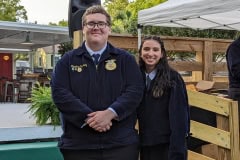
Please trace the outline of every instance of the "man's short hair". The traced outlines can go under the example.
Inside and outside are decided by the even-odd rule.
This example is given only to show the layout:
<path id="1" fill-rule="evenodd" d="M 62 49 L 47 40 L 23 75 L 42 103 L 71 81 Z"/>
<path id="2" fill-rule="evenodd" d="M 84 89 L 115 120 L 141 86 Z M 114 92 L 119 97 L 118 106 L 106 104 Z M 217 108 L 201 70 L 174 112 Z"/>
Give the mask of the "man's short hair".
<path id="1" fill-rule="evenodd" d="M 89 15 L 99 13 L 105 15 L 106 17 L 107 22 L 110 27 L 111 25 L 111 18 L 110 16 L 104 8 L 100 5 L 96 5 L 89 7 L 85 12 L 82 17 L 82 25 L 83 27 L 86 22 L 86 16 Z"/>

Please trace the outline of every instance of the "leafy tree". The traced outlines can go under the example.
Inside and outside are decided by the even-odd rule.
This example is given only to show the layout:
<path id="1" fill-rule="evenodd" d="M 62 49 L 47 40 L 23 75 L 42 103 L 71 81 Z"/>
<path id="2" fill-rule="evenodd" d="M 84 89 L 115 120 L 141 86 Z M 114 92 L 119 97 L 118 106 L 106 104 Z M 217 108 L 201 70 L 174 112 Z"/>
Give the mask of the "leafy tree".
<path id="1" fill-rule="evenodd" d="M 70 42 L 61 43 L 58 48 L 58 50 L 59 48 L 58 53 L 62 55 L 66 53 L 68 51 L 72 50 L 73 49 L 73 45 L 72 41 Z"/>
<path id="2" fill-rule="evenodd" d="M 14 58 L 15 62 L 17 60 L 23 60 L 28 61 L 29 57 L 29 54 L 27 53 L 18 53 L 14 54 Z"/>
<path id="3" fill-rule="evenodd" d="M 51 22 L 49 22 L 49 25 L 54 26 L 68 26 L 68 21 L 65 21 L 64 19 L 60 21 L 59 20 L 58 24 Z"/>
<path id="4" fill-rule="evenodd" d="M 157 5 L 166 1 L 167 0 L 147 0 L 149 1 L 141 0 L 136 0 L 131 3 L 129 5 L 127 9 L 132 11 L 133 18 L 136 18 L 137 20 L 138 11 L 143 10 L 141 9 L 146 9 Z"/>
<path id="5" fill-rule="evenodd" d="M 24 19 L 22 20 L 26 20 L 28 19 L 26 10 L 25 10 L 24 6 L 20 5 L 20 0 L 0 0 L 0 20 L 7 21 L 14 21 L 14 22 Z"/>
<path id="6" fill-rule="evenodd" d="M 105 0 L 104 5 L 107 9 L 108 13 L 111 15 L 113 24 L 112 27 L 112 31 L 116 33 L 127 33 L 136 34 L 137 32 L 137 15 L 139 10 L 152 7 L 165 1 L 167 0 L 147 0 L 149 1 L 141 0 L 130 1 L 126 0 Z"/>
<path id="7" fill-rule="evenodd" d="M 60 21 L 59 21 L 58 25 L 61 26 L 68 26 L 68 21 L 62 20 Z"/>
<path id="8" fill-rule="evenodd" d="M 127 13 L 126 6 L 128 6 L 129 3 L 128 0 L 106 0 L 104 3 L 104 4 L 107 8 L 108 13 L 111 15 L 112 21 L 112 31 L 116 33 L 124 33 L 126 28 L 125 29 L 126 25 L 123 23 L 126 23 L 126 20 L 129 18 Z"/>

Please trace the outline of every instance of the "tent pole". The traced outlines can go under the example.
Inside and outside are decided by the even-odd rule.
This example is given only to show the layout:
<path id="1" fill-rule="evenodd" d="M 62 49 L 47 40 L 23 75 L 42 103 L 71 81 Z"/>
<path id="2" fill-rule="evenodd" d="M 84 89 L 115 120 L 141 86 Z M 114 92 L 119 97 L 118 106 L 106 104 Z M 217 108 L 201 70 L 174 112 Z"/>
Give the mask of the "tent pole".
<path id="1" fill-rule="evenodd" d="M 140 48 L 141 42 L 141 36 L 142 38 L 141 34 L 142 28 L 143 26 L 139 24 L 137 25 L 138 35 L 138 50 Z"/>
<path id="2" fill-rule="evenodd" d="M 53 57 L 52 63 L 53 61 L 52 67 L 55 68 L 55 55 L 56 57 L 55 45 L 53 43 L 52 47 Z"/>

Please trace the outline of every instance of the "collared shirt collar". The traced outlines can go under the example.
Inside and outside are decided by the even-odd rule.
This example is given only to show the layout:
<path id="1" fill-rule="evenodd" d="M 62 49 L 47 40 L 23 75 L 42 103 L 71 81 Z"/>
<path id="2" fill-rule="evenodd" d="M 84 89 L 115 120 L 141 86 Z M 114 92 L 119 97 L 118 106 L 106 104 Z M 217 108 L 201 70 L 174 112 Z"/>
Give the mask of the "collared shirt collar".
<path id="1" fill-rule="evenodd" d="M 108 54 L 112 54 L 117 55 L 123 53 L 113 46 L 108 42 L 107 41 L 106 47 L 106 51 Z M 81 46 L 76 49 L 71 50 L 74 52 L 77 52 L 74 54 L 78 55 L 87 54 L 91 57 L 91 56 L 86 49 L 85 42 L 86 41 L 84 41 Z"/>
<path id="2" fill-rule="evenodd" d="M 145 72 L 146 78 L 149 74 L 149 77 L 152 81 L 154 79 L 157 73 L 157 70 L 155 68 L 152 72 L 148 73 Z"/>
<path id="3" fill-rule="evenodd" d="M 91 56 L 94 54 L 100 54 L 100 57 L 102 55 L 105 50 L 107 46 L 107 42 L 105 45 L 102 49 L 98 51 L 94 51 L 87 46 L 86 43 L 86 41 L 84 44 L 86 48 L 86 49 L 90 55 Z"/>

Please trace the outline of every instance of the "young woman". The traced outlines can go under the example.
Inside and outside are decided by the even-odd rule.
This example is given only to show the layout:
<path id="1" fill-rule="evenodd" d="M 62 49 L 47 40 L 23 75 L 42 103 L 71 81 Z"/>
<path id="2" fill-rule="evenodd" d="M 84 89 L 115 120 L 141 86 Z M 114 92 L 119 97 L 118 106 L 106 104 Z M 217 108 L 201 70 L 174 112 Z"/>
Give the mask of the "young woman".
<path id="1" fill-rule="evenodd" d="M 187 156 L 186 137 L 189 132 L 189 107 L 185 84 L 180 74 L 171 68 L 168 63 L 164 45 L 160 37 L 154 36 L 143 38 L 143 40 L 139 50 L 140 56 L 139 64 L 146 83 L 145 92 L 143 99 L 138 109 L 139 129 L 141 147 L 140 158 L 142 160 L 187 160 Z"/>

